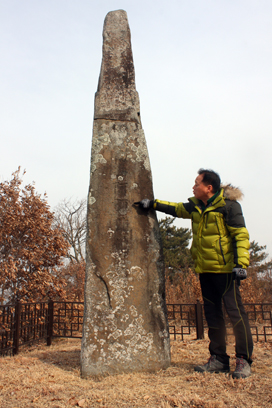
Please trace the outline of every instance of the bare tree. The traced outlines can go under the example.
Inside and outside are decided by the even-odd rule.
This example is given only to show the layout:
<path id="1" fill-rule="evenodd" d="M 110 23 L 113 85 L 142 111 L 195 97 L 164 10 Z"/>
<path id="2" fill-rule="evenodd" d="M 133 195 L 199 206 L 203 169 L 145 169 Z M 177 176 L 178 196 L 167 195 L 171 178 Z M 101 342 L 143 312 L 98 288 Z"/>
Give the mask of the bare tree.
<path id="1" fill-rule="evenodd" d="M 71 248 L 68 254 L 68 257 L 72 263 L 81 263 L 85 258 L 86 234 L 86 199 L 84 199 L 73 201 L 70 199 L 65 199 L 61 201 L 55 209 L 55 224 L 63 230 L 63 235 L 70 245 Z"/>

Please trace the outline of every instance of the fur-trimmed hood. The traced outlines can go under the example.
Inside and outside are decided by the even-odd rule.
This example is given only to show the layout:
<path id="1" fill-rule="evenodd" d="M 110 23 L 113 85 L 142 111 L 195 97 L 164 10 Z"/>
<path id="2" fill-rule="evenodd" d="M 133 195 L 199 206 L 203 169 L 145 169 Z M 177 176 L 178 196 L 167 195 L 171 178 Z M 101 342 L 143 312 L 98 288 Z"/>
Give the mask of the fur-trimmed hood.
<path id="1" fill-rule="evenodd" d="M 235 201 L 241 201 L 243 198 L 243 194 L 241 190 L 237 187 L 235 187 L 230 184 L 225 184 L 227 185 L 221 185 L 221 189 L 222 187 L 224 189 L 224 193 L 223 196 L 227 199 Z"/>

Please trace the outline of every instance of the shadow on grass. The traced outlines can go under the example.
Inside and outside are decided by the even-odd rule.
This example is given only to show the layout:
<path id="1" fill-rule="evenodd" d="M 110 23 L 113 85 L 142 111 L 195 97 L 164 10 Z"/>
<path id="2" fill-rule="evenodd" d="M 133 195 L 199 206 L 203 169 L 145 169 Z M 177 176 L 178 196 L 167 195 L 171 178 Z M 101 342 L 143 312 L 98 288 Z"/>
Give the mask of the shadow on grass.
<path id="1" fill-rule="evenodd" d="M 62 339 L 57 339 L 53 341 L 52 346 L 46 346 L 32 350 L 31 353 L 32 357 L 38 358 L 41 361 L 46 364 L 50 364 L 69 372 L 80 372 L 80 359 L 81 345 L 80 341 L 70 341 L 67 345 L 67 340 L 63 341 Z"/>

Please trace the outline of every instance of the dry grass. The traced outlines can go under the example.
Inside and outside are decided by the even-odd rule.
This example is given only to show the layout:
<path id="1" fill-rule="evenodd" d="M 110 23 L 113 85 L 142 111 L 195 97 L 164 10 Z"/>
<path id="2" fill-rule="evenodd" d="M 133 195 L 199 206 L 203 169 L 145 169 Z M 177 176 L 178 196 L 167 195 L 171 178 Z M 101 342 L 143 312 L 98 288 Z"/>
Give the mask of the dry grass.
<path id="1" fill-rule="evenodd" d="M 92 379 L 84 380 L 80 378 L 79 362 L 80 350 L 80 339 L 55 341 L 51 347 L 39 346 L 23 352 L 17 356 L 0 358 L 0 407 L 5 408 L 41 408 L 48 407 L 53 408 L 86 407 L 105 407 L 109 408 L 132 407 L 168 408 L 173 407 L 219 408 L 228 407 L 272 407 L 272 366 L 271 343 L 259 343 L 255 345 L 254 356 L 253 375 L 247 379 L 239 380 L 233 380 L 229 375 L 219 374 L 203 374 L 193 372 L 194 364 L 205 362 L 208 357 L 208 340 L 200 340 L 172 341 L 172 365 L 167 370 L 152 374 L 148 373 L 125 374 L 102 378 L 96 381 Z M 235 365 L 233 344 L 229 344 L 229 352 L 231 356 L 231 369 Z"/>

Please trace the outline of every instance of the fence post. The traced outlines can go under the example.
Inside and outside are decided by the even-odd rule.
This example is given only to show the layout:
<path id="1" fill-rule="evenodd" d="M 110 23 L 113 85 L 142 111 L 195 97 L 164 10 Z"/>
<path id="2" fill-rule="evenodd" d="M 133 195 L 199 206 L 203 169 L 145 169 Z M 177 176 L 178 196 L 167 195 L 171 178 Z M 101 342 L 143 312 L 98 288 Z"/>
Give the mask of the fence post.
<path id="1" fill-rule="evenodd" d="M 197 303 L 195 305 L 196 324 L 197 339 L 204 339 L 204 330 L 203 317 L 202 306 L 199 300 L 200 299 L 197 299 Z"/>
<path id="2" fill-rule="evenodd" d="M 53 301 L 50 299 L 48 303 L 48 318 L 47 335 L 47 346 L 49 346 L 52 344 L 53 330 L 53 311 L 54 313 L 53 305 Z"/>
<path id="3" fill-rule="evenodd" d="M 20 332 L 21 320 L 21 312 L 22 306 L 20 302 L 21 301 L 17 301 L 15 305 L 14 327 L 13 338 L 13 355 L 15 355 L 19 353 Z"/>

